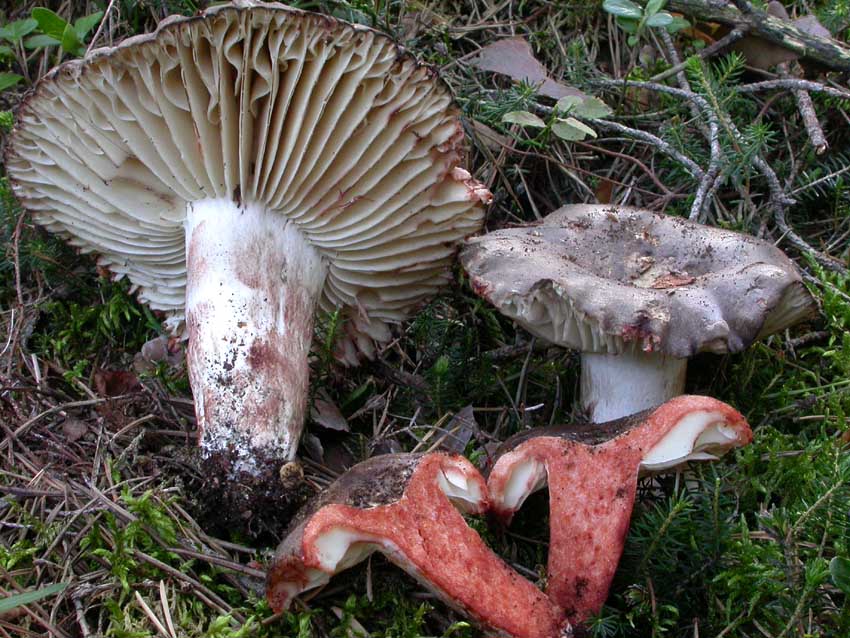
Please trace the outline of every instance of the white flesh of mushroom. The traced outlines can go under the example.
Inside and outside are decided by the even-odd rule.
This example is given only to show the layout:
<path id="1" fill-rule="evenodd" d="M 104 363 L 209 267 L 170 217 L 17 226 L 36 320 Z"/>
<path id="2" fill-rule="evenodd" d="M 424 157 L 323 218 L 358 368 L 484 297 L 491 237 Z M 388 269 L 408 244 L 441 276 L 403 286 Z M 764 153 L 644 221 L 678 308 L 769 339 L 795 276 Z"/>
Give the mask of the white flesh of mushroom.
<path id="1" fill-rule="evenodd" d="M 581 404 L 584 411 L 590 415 L 591 422 L 600 423 L 617 419 L 659 405 L 676 396 L 683 394 L 686 372 L 687 360 L 670 357 L 661 354 L 627 351 L 621 354 L 581 353 Z"/>
<path id="2" fill-rule="evenodd" d="M 688 414 L 645 455 L 641 464 L 641 470 L 649 472 L 664 470 L 692 460 L 715 460 L 727 450 L 735 445 L 738 435 L 734 429 L 727 426 L 721 413 L 706 411 L 699 411 Z"/>

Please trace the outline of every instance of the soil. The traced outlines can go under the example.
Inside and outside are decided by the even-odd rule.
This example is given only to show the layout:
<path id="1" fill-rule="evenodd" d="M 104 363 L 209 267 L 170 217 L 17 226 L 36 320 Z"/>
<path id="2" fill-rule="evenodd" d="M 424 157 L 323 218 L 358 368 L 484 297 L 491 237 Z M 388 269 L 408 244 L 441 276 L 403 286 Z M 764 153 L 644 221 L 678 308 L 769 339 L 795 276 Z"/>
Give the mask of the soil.
<path id="1" fill-rule="evenodd" d="M 226 538 L 234 534 L 249 540 L 272 544 L 276 543 L 295 514 L 314 491 L 304 479 L 302 472 L 285 472 L 285 477 L 281 479 L 281 468 L 288 462 L 272 458 L 257 466 L 265 468 L 258 476 L 233 469 L 233 462 L 226 452 L 218 453 L 206 458 L 201 458 L 200 450 L 193 450 L 190 454 L 188 476 L 183 476 L 186 486 L 186 494 L 191 496 L 192 514 L 207 533 Z"/>

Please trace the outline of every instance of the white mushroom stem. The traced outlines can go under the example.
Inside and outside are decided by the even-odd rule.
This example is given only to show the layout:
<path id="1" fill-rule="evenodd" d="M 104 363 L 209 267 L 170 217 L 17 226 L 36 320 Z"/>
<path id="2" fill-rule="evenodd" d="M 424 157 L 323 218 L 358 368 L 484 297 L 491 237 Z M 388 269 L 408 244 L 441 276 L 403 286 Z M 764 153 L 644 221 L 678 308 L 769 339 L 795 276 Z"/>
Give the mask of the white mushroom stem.
<path id="1" fill-rule="evenodd" d="M 660 354 L 637 352 L 639 353 L 607 354 L 581 353 L 581 406 L 592 422 L 601 423 L 630 415 L 643 410 L 657 406 L 683 393 L 688 359 L 678 359 Z"/>
<path id="2" fill-rule="evenodd" d="M 188 204 L 186 223 L 187 278 L 186 306 L 189 374 L 195 403 L 203 455 L 222 454 L 232 462 L 232 472 L 244 471 L 255 475 L 271 461 L 294 458 L 304 418 L 308 389 L 308 354 L 313 332 L 314 311 L 327 273 L 318 252 L 292 223 L 254 203 L 242 205 L 228 199 L 209 199 Z"/>

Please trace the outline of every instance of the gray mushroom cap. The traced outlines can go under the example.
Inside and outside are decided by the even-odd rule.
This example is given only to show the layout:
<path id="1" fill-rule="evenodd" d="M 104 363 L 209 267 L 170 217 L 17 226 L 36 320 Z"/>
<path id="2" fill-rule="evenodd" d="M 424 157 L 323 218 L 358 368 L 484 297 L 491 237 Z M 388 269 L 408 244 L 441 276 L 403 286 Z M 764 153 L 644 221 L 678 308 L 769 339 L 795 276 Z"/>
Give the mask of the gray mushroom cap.
<path id="1" fill-rule="evenodd" d="M 758 338 L 783 329 L 814 314 L 816 306 L 793 262 L 773 245 L 753 237 L 639 209 L 606 205 L 570 205 L 559 209 L 536 224 L 494 232 L 468 240 L 460 256 L 475 291 L 530 332 L 550 342 L 586 352 L 617 354 L 637 349 L 683 358 L 705 351 L 720 353 L 741 351 Z"/>

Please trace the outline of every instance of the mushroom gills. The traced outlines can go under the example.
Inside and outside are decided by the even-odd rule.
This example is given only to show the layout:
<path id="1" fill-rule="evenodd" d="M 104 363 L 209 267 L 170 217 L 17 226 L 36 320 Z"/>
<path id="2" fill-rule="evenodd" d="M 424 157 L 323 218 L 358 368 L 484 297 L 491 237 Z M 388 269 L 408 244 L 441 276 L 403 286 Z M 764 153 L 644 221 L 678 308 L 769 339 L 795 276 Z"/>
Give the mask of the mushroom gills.
<path id="1" fill-rule="evenodd" d="M 465 514 L 473 514 L 480 511 L 485 500 L 479 485 L 475 481 L 470 481 L 461 473 L 450 469 L 441 471 L 437 476 L 438 484 L 451 503 L 460 511 Z"/>
<path id="2" fill-rule="evenodd" d="M 185 228 L 188 271 L 186 302 L 189 343 L 187 359 L 197 413 L 202 451 L 206 455 L 224 454 L 234 470 L 257 474 L 268 461 L 288 461 L 294 457 L 306 407 L 309 370 L 308 353 L 312 338 L 314 311 L 327 273 L 319 252 L 307 241 L 297 227 L 255 203 L 238 204 L 228 199 L 210 199 L 188 204 Z"/>

